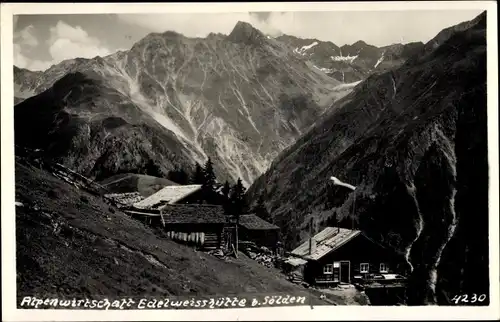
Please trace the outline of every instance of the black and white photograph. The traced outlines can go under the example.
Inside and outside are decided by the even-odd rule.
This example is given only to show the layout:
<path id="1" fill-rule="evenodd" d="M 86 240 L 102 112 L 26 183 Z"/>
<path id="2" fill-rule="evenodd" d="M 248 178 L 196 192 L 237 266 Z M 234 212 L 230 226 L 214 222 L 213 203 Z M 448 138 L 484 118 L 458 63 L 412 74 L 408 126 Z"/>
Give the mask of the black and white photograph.
<path id="1" fill-rule="evenodd" d="M 498 78 L 496 2 L 252 3 L 2 4 L 2 261 L 3 299 L 8 298 L 8 321 L 99 319 L 99 314 L 119 313 L 122 319 L 264 319 L 362 319 L 359 306 L 389 310 L 405 306 L 410 319 L 422 314 L 431 319 L 464 317 L 455 307 L 474 310 L 471 319 L 500 319 L 498 289 Z M 391 313 L 378 314 L 378 318 L 391 319 Z"/>

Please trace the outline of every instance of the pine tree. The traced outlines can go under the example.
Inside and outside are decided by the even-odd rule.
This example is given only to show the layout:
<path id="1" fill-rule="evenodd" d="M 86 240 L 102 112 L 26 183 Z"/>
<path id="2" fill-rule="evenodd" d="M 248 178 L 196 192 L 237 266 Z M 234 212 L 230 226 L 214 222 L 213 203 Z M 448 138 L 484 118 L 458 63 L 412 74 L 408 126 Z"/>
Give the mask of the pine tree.
<path id="1" fill-rule="evenodd" d="M 200 164 L 196 162 L 195 166 L 195 170 L 192 176 L 191 181 L 192 184 L 203 184 L 204 182 L 204 172 Z"/>
<path id="2" fill-rule="evenodd" d="M 232 187 L 229 200 L 225 205 L 226 214 L 236 220 L 235 233 L 235 241 L 236 239 L 235 248 L 235 253 L 238 254 L 238 226 L 240 218 L 240 215 L 246 212 L 246 207 L 245 196 L 244 194 L 246 189 L 245 189 L 240 178 L 238 178 L 236 184 Z"/>
<path id="3" fill-rule="evenodd" d="M 209 157 L 204 167 L 203 172 L 204 179 L 202 185 L 202 192 L 204 196 L 205 201 L 212 203 L 217 203 L 216 193 L 217 183 L 216 177 L 214 171 L 212 162 Z"/>
<path id="4" fill-rule="evenodd" d="M 189 176 L 187 172 L 182 168 L 181 168 L 178 173 L 177 175 L 178 177 L 179 184 L 183 185 L 187 185 L 189 182 Z"/>
<path id="5" fill-rule="evenodd" d="M 238 178 L 237 182 L 233 187 L 231 191 L 230 201 L 232 214 L 238 218 L 241 213 L 245 212 L 247 207 L 244 193 L 245 195 L 246 188 L 244 187 L 240 178 Z"/>
<path id="6" fill-rule="evenodd" d="M 216 187 L 217 183 L 216 177 L 214 171 L 212 162 L 210 158 L 208 158 L 204 168 L 204 179 L 203 186 L 209 191 L 215 192 Z"/>
<path id="7" fill-rule="evenodd" d="M 189 176 L 187 172 L 182 168 L 176 168 L 176 169 L 169 172 L 167 178 L 172 181 L 181 185 L 185 185 L 189 183 Z"/>
<path id="8" fill-rule="evenodd" d="M 224 201 L 228 201 L 230 196 L 231 188 L 229 182 L 226 180 L 223 186 L 221 191 L 223 198 Z"/>

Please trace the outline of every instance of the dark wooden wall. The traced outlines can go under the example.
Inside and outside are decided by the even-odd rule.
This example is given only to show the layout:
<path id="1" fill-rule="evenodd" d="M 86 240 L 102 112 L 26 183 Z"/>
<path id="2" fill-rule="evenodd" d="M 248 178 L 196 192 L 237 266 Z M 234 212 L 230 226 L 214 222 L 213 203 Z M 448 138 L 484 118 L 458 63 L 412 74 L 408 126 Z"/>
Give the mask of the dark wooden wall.
<path id="1" fill-rule="evenodd" d="M 166 224 L 165 231 L 171 231 L 188 233 L 197 232 L 201 232 L 205 233 L 205 242 L 204 246 L 207 248 L 217 248 L 221 246 L 223 242 L 223 238 L 222 233 L 224 225 L 222 224 Z"/>
<path id="2" fill-rule="evenodd" d="M 279 236 L 279 230 L 250 230 L 240 226 L 239 231 L 239 240 L 250 241 L 254 242 L 259 246 L 264 246 L 272 250 L 276 248 Z"/>

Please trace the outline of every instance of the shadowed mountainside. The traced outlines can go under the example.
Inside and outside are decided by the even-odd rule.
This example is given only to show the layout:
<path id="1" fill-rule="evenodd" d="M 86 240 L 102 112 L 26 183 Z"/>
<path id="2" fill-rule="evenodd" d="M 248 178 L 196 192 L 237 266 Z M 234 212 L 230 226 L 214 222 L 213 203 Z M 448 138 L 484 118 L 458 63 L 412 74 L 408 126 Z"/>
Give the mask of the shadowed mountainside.
<path id="1" fill-rule="evenodd" d="M 47 172 L 21 162 L 16 162 L 16 201 L 21 204 L 16 205 L 16 250 L 17 296 L 18 300 L 25 296 L 44 298 L 118 296 L 213 296 L 235 294 L 244 295 L 274 293 L 283 293 L 306 297 L 316 304 L 326 303 L 303 288 L 289 282 L 276 270 L 265 267 L 241 253 L 237 259 L 221 260 L 213 256 L 167 239 L 158 232 L 107 204 L 99 197 L 78 189 Z"/>
<path id="2" fill-rule="evenodd" d="M 147 197 L 157 192 L 166 186 L 179 185 L 176 183 L 164 178 L 159 178 L 153 176 L 129 173 L 123 173 L 125 174 L 120 174 L 109 177 L 99 183 L 111 193 L 122 193 L 139 192 L 143 197 Z"/>
<path id="3" fill-rule="evenodd" d="M 454 295 L 466 293 L 488 294 L 488 190 L 486 72 L 486 16 L 485 12 L 472 21 L 445 30 L 399 68 L 379 75 L 374 75 L 355 88 L 352 93 L 335 103 L 322 120 L 277 158 L 266 173 L 255 181 L 248 191 L 248 197 L 253 201 L 262 196 L 276 223 L 281 226 L 288 248 L 293 247 L 309 236 L 305 226 L 312 215 L 316 220 L 315 232 L 322 228 L 334 217 L 346 225 L 355 225 L 383 243 L 390 246 L 405 257 L 412 272 L 408 292 L 408 304 L 448 303 Z M 329 194 L 336 193 L 327 180 L 332 175 L 356 186 L 357 190 L 332 205 Z"/>

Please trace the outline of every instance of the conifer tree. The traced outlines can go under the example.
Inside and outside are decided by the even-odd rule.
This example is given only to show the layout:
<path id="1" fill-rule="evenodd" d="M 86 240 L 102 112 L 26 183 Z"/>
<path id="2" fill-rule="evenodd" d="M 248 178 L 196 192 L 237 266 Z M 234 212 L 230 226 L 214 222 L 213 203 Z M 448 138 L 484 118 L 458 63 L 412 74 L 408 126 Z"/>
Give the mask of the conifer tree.
<path id="1" fill-rule="evenodd" d="M 233 187 L 231 191 L 230 199 L 231 209 L 232 214 L 238 218 L 240 214 L 241 214 L 246 211 L 246 204 L 245 195 L 246 188 L 244 187 L 240 178 L 239 177 L 236 183 Z"/>
<path id="2" fill-rule="evenodd" d="M 189 182 L 189 176 L 187 172 L 182 168 L 181 168 L 178 173 L 177 175 L 178 177 L 178 183 L 182 185 L 187 185 Z"/>
<path id="3" fill-rule="evenodd" d="M 231 192 L 231 188 L 229 182 L 226 180 L 223 186 L 221 192 L 224 200 L 226 203 L 229 199 L 230 193 Z"/>
<path id="4" fill-rule="evenodd" d="M 196 163 L 195 166 L 195 170 L 192 176 L 191 181 L 192 184 L 203 184 L 204 182 L 204 173 L 203 169 L 199 163 Z"/>
<path id="5" fill-rule="evenodd" d="M 202 189 L 205 201 L 212 203 L 216 203 L 216 194 L 217 182 L 216 177 L 214 171 L 212 162 L 209 157 L 204 167 L 203 172 L 204 179 L 202 185 Z"/>
<path id="6" fill-rule="evenodd" d="M 182 168 L 176 168 L 176 169 L 169 172 L 167 178 L 172 181 L 181 185 L 185 185 L 189 183 L 190 179 L 188 173 Z"/>
<path id="7" fill-rule="evenodd" d="M 245 193 L 245 189 L 240 178 L 238 178 L 236 184 L 232 187 L 228 204 L 226 206 L 226 211 L 229 213 L 227 214 L 236 220 L 235 233 L 236 244 L 235 242 L 235 253 L 238 254 L 238 226 L 240 219 L 240 215 L 246 211 Z"/>
<path id="8" fill-rule="evenodd" d="M 213 163 L 209 157 L 208 159 L 203 170 L 204 178 L 203 186 L 207 189 L 207 191 L 215 192 L 216 186 L 217 186 L 217 182 L 213 167 Z"/>

